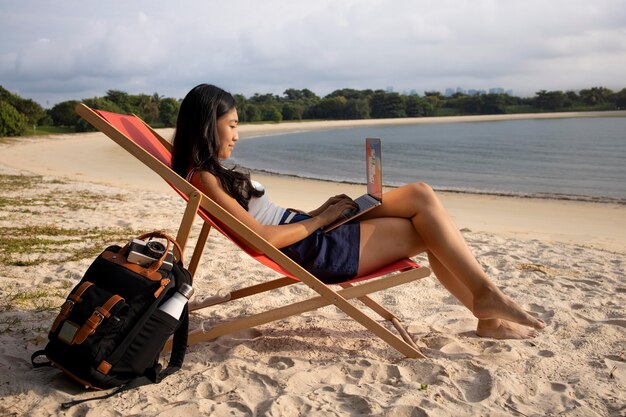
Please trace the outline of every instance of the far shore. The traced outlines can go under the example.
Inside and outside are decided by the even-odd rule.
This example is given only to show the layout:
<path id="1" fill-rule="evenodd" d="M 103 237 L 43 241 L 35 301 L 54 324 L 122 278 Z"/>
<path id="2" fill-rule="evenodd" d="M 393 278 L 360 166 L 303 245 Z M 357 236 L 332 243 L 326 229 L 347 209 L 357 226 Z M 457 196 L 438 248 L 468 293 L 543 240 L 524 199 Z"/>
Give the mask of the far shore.
<path id="1" fill-rule="evenodd" d="M 384 119 L 336 120 L 291 122 L 271 123 L 243 123 L 239 125 L 239 131 L 242 139 L 279 133 L 289 133 L 309 131 L 377 126 L 386 126 L 416 124 L 435 124 L 481 122 L 535 119 L 595 118 L 602 117 L 626 117 L 626 110 L 617 110 L 615 111 L 575 112 L 527 113 L 513 114 L 481 115 L 400 118 Z M 166 128 L 159 130 L 164 137 L 169 138 L 173 135 L 174 128 Z"/>

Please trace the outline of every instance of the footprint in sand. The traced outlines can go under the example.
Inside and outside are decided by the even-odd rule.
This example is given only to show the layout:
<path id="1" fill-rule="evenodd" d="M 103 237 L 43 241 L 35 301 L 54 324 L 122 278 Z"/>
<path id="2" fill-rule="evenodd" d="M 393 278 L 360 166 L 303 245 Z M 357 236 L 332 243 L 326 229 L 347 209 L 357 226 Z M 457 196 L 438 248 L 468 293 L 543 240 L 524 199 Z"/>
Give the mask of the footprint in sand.
<path id="1" fill-rule="evenodd" d="M 553 310 L 549 310 L 544 307 L 544 306 L 536 304 L 531 304 L 529 305 L 530 309 L 530 313 L 531 312 L 538 316 L 545 321 L 552 318 L 553 317 L 555 313 Z"/>
<path id="2" fill-rule="evenodd" d="M 463 394 L 466 400 L 473 403 L 481 402 L 491 396 L 494 385 L 493 377 L 488 369 L 470 363 L 464 367 L 462 372 L 453 379 L 455 383 Z"/>
<path id="3" fill-rule="evenodd" d="M 547 358 L 554 357 L 555 355 L 555 353 L 549 350 L 540 350 L 537 354 L 542 357 Z"/>
<path id="4" fill-rule="evenodd" d="M 295 362 L 291 359 L 287 357 L 278 357 L 274 356 L 269 359 L 268 364 L 270 367 L 279 370 L 283 370 L 288 369 L 294 366 Z"/>
<path id="5" fill-rule="evenodd" d="M 347 394 L 342 392 L 338 394 L 337 398 L 339 401 L 339 403 L 345 406 L 339 409 L 350 410 L 350 414 L 357 415 L 372 415 L 380 412 L 381 410 L 379 405 L 368 398 L 358 395 Z"/>
<path id="6" fill-rule="evenodd" d="M 420 407 L 412 406 L 394 406 L 392 409 L 384 414 L 387 417 L 426 417 L 429 415 L 425 410 Z"/>

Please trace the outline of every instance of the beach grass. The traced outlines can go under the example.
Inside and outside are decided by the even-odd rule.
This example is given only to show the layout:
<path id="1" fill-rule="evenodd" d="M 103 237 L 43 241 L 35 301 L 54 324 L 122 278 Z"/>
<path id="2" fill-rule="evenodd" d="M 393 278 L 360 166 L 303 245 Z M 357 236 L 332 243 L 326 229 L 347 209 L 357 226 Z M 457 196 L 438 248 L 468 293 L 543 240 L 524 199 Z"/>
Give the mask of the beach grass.
<path id="1" fill-rule="evenodd" d="M 74 212 L 81 210 L 96 211 L 102 201 L 124 201 L 126 197 L 122 194 L 103 195 L 100 193 L 83 190 L 68 192 L 59 188 L 66 184 L 65 180 L 34 175 L 6 175 L 0 175 L 0 188 L 3 194 L 0 198 L 0 220 L 5 224 L 0 227 L 0 265 L 13 266 L 32 266 L 44 263 L 59 264 L 94 257 L 112 241 L 126 241 L 129 235 L 136 235 L 137 232 L 127 227 L 114 227 L 110 228 L 96 227 L 66 227 L 52 223 L 58 212 L 66 210 Z M 21 219 L 18 223 L 12 220 L 17 216 Z"/>

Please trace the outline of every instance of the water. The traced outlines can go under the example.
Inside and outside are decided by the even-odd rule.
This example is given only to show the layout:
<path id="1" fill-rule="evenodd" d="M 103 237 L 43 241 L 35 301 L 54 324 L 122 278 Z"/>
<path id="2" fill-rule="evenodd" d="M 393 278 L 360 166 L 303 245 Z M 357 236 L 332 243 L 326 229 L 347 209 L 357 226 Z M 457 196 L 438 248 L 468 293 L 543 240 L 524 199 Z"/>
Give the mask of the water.
<path id="1" fill-rule="evenodd" d="M 383 177 L 386 185 L 399 185 L 414 181 L 425 181 L 438 190 L 617 202 L 626 205 L 626 118 L 602 118 L 581 118 L 550 120 L 527 120 L 387 126 L 314 131 L 263 137 L 238 142 L 233 159 L 235 163 L 250 169 L 309 178 L 360 183 L 365 180 L 364 137 L 380 137 L 383 141 Z"/>

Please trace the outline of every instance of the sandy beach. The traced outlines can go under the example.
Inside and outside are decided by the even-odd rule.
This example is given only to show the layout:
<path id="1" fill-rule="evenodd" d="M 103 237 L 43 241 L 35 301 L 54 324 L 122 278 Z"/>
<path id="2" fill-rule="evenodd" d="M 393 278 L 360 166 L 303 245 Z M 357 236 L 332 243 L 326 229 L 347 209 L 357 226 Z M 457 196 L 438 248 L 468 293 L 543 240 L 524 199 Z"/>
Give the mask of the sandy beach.
<path id="1" fill-rule="evenodd" d="M 330 307 L 191 347 L 183 369 L 157 385 L 143 387 L 106 400 L 85 403 L 65 412 L 58 407 L 61 402 L 90 396 L 53 369 L 32 369 L 29 355 L 45 346 L 48 329 L 70 289 L 76 284 L 97 253 L 110 244 L 120 244 L 142 232 L 161 228 L 175 235 L 184 207 L 180 198 L 157 176 L 100 133 L 17 139 L 0 145 L 0 227 L 2 231 L 0 269 L 0 416 L 78 415 L 83 416 L 304 416 L 445 416 L 458 415 L 507 416 L 626 416 L 626 205 L 447 193 L 440 196 L 486 271 L 506 293 L 549 325 L 536 339 L 521 341 L 482 339 L 474 334 L 476 319 L 446 292 L 434 276 L 374 296 L 402 317 L 427 359 L 406 359 L 334 308 Z M 220 235 L 211 235 L 195 280 L 196 294 L 210 295 L 221 289 L 242 287 L 272 278 L 276 275 L 247 257 Z M 338 192 L 357 197 L 363 192 L 360 186 L 253 173 L 268 188 L 270 198 L 280 205 L 311 209 Z M 310 295 L 304 287 L 276 290 L 277 296 L 256 298 L 212 308 L 191 316 L 193 326 L 207 326 L 238 315 L 256 312 Z M 415 118 L 387 121 L 315 122 L 240 126 L 243 140 L 270 133 L 397 123 L 416 123 Z M 494 120 L 475 117 L 450 119 L 445 121 Z M 440 123 L 444 120 L 419 119 L 423 123 Z M 626 112 L 610 112 L 617 117 L 625 117 Z M 424 255 L 415 260 L 428 266 Z M 572 117 L 561 114 L 535 117 Z M 171 129 L 161 131 L 165 137 L 171 136 Z M 192 241 L 200 230 L 197 223 Z"/>

